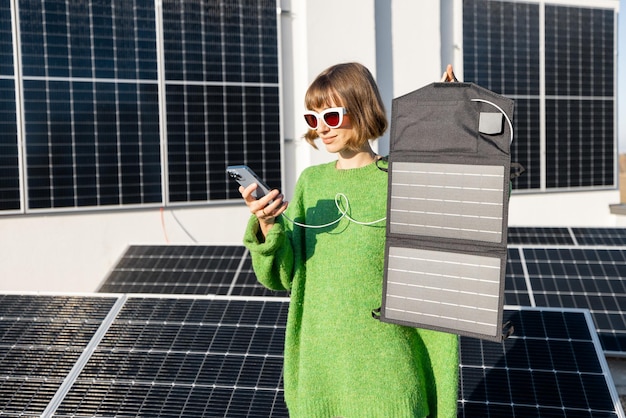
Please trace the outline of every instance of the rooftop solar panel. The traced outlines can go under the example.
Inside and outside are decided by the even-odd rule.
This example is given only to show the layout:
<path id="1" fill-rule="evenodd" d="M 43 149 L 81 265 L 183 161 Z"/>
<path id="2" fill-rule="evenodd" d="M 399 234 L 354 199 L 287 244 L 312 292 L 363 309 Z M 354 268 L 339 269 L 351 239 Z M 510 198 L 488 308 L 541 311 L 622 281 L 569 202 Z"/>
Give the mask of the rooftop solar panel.
<path id="1" fill-rule="evenodd" d="M 185 204 L 189 202 L 223 200 L 238 197 L 237 189 L 230 187 L 225 176 L 226 165 L 247 163 L 277 188 L 281 183 L 280 83 L 279 70 L 279 23 L 276 0 L 200 2 L 196 0 L 167 1 L 141 0 L 106 2 L 85 2 L 49 0 L 1 0 L 0 5 L 0 171 L 0 210 L 10 212 L 47 211 L 71 207 L 126 207 Z"/>
<path id="2" fill-rule="evenodd" d="M 605 352 L 623 356 L 626 351 L 626 283 L 623 278 L 626 277 L 626 248 L 554 247 L 552 248 L 523 248 L 524 261 L 528 274 L 530 292 L 536 306 L 567 308 L 584 308 L 590 310 L 602 345 Z"/>
<path id="3" fill-rule="evenodd" d="M 117 299 L 108 297 L 46 296 L 0 295 L 0 414 L 7 416 L 40 416 L 51 401 L 103 322 Z"/>
<path id="4" fill-rule="evenodd" d="M 617 246 L 510 246 L 506 277 L 505 294 L 505 303 L 527 306 L 540 306 L 556 308 L 580 308 L 589 309 L 597 330 L 603 349 L 608 355 L 621 356 L 626 355 L 626 290 L 626 248 Z"/>
<path id="5" fill-rule="evenodd" d="M 602 355 L 588 312 L 583 310 L 517 309 L 510 308 L 505 310 L 504 318 L 515 325 L 515 334 L 501 343 L 462 337 L 461 342 L 459 417 L 620 417 L 624 416 L 606 361 Z"/>
<path id="6" fill-rule="evenodd" d="M 626 246 L 626 228 L 611 228 L 607 227 L 603 228 L 579 227 L 574 227 L 572 230 L 578 244 L 578 245 L 589 246 Z"/>
<path id="7" fill-rule="evenodd" d="M 508 228 L 508 244 L 529 246 L 533 245 L 542 246 L 566 245 L 595 246 L 626 246 L 626 228 L 602 227 L 516 227 L 512 226 Z"/>
<path id="8" fill-rule="evenodd" d="M 56 411 L 54 416 L 159 416 L 246 417 L 288 417 L 282 398 L 282 355 L 287 308 L 287 302 L 281 298 L 247 300 L 243 299 L 210 299 L 144 298 L 129 298 L 97 348 Z"/>
<path id="9" fill-rule="evenodd" d="M 135 293 L 168 294 L 255 296 L 286 296 L 287 292 L 277 292 L 271 291 L 259 284 L 253 271 L 249 254 L 243 246 L 231 245 L 130 245 L 97 290 L 104 293 Z"/>
<path id="10" fill-rule="evenodd" d="M 562 227 L 508 227 L 508 245 L 574 245 L 575 241 L 570 228 Z"/>
<path id="11" fill-rule="evenodd" d="M 613 187 L 615 180 L 615 121 L 617 116 L 615 104 L 616 8 L 596 7 L 594 2 L 551 2 L 560 4 L 545 4 L 541 2 L 477 0 L 463 0 L 463 56 L 465 81 L 470 81 L 516 100 L 516 111 L 514 119 L 516 138 L 512 145 L 512 160 L 519 162 L 527 169 L 524 175 L 513 180 L 515 189 L 568 189 Z"/>
<path id="12" fill-rule="evenodd" d="M 71 416 L 230 417 L 288 417 L 282 393 L 282 356 L 288 299 L 190 296 L 78 296 L 0 295 L 0 321 L 5 327 L 15 322 L 15 332 L 3 332 L 0 339 L 0 414 L 7 416 L 67 417 Z M 503 317 L 515 326 L 515 334 L 501 343 L 461 336 L 460 354 L 459 417 L 531 416 L 536 417 L 624 417 L 612 380 L 586 310 L 507 307 Z M 67 327 L 62 340 L 74 344 L 59 343 L 58 327 L 46 332 L 40 324 L 97 323 L 100 331 L 92 336 L 74 326 Z M 22 321 L 38 331 L 22 338 L 17 330 Z"/>

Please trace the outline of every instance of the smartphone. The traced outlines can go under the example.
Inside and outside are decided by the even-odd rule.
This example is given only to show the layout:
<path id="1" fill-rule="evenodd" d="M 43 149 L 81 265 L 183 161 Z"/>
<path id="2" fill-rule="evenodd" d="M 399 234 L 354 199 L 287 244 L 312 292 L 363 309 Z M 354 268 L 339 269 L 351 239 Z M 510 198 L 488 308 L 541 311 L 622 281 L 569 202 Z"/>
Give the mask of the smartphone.
<path id="1" fill-rule="evenodd" d="M 252 194 L 257 200 L 261 198 L 271 191 L 271 189 L 256 174 L 252 169 L 245 165 L 236 165 L 234 166 L 227 166 L 227 172 L 229 177 L 233 179 L 243 186 L 246 187 L 253 183 L 257 183 L 258 187 Z"/>

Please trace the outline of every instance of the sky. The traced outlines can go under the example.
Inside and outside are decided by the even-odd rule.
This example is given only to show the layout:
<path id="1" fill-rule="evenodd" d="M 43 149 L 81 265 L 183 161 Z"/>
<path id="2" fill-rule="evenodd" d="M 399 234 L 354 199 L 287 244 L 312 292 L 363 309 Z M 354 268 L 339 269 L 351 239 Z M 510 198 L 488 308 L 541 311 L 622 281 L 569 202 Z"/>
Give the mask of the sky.
<path id="1" fill-rule="evenodd" d="M 619 11 L 617 25 L 617 112 L 617 132 L 619 136 L 619 153 L 626 153 L 626 117 L 624 117 L 626 110 L 626 0 L 620 0 L 619 5 Z"/>

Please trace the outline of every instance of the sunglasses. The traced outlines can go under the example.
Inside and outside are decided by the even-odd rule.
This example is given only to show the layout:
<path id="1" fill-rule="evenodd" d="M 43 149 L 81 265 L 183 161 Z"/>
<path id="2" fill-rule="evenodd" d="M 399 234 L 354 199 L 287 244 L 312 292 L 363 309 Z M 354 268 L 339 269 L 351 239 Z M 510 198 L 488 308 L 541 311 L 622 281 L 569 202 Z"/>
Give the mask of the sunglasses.
<path id="1" fill-rule="evenodd" d="M 304 115 L 305 120 L 310 129 L 317 129 L 319 121 L 322 119 L 327 126 L 332 129 L 337 128 L 342 125 L 343 119 L 343 115 L 347 113 L 346 109 L 343 107 L 333 107 L 325 110 L 320 113 L 309 111 L 305 112 Z"/>

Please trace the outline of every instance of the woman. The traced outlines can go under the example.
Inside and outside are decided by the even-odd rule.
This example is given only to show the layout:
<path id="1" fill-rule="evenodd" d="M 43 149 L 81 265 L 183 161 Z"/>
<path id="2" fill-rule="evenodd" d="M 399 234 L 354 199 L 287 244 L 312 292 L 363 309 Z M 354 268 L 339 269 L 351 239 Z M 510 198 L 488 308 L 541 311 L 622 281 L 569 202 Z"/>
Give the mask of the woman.
<path id="1" fill-rule="evenodd" d="M 285 400 L 292 417 L 443 417 L 456 417 L 458 374 L 458 338 L 454 335 L 384 323 L 372 318 L 371 311 L 381 305 L 384 260 L 387 183 L 386 163 L 371 149 L 370 142 L 383 134 L 388 125 L 379 91 L 371 74 L 364 66 L 356 63 L 346 63 L 329 67 L 312 82 L 305 95 L 305 119 L 310 129 L 304 137 L 311 145 L 318 136 L 328 151 L 337 155 L 337 161 L 307 168 L 298 179 L 293 200 L 288 204 L 277 189 L 257 201 L 253 198 L 254 185 L 239 190 L 253 215 L 247 227 L 244 242 L 252 256 L 254 270 L 260 282 L 271 289 L 291 291 L 285 343 L 284 380 Z"/>

